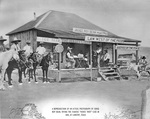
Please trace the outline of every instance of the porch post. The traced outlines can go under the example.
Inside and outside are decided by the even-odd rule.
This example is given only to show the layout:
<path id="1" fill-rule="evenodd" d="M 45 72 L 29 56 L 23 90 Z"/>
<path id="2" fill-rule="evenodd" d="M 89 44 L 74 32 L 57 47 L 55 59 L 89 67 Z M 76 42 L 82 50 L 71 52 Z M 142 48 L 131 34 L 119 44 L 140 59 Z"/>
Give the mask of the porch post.
<path id="1" fill-rule="evenodd" d="M 115 44 L 115 63 L 117 66 L 117 44 Z"/>
<path id="2" fill-rule="evenodd" d="M 136 48 L 137 46 L 136 51 L 136 66 L 138 63 L 138 42 L 136 42 Z"/>
<path id="3" fill-rule="evenodd" d="M 93 66 L 92 61 L 92 43 L 91 41 L 90 48 L 90 70 L 91 82 L 92 80 L 92 64 Z"/>

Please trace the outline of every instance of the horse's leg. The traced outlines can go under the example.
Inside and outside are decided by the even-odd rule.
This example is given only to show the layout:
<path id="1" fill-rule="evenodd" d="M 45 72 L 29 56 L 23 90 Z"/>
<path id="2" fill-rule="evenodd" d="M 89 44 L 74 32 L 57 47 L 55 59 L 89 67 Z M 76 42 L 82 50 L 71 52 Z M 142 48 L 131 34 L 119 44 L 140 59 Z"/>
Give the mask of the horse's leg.
<path id="1" fill-rule="evenodd" d="M 25 74 L 26 69 L 25 67 L 23 71 L 24 75 L 24 78 L 26 78 L 26 72 Z"/>
<path id="2" fill-rule="evenodd" d="M 29 84 L 30 83 L 31 71 L 32 70 L 28 70 L 29 75 L 28 80 Z"/>
<path id="3" fill-rule="evenodd" d="M 34 67 L 33 70 L 34 74 L 35 82 L 37 82 L 36 77 L 36 67 Z"/>
<path id="4" fill-rule="evenodd" d="M 18 69 L 19 79 L 18 81 L 21 86 L 22 84 L 22 70 L 20 69 Z"/>
<path id="5" fill-rule="evenodd" d="M 3 83 L 4 79 L 6 70 L 5 68 L 1 70 L 1 74 L 0 85 L 0 90 L 5 90 L 4 81 Z"/>
<path id="6" fill-rule="evenodd" d="M 45 79 L 44 78 L 45 75 L 43 74 L 45 73 L 44 69 L 42 69 L 43 75 L 43 83 L 45 83 Z"/>
<path id="7" fill-rule="evenodd" d="M 6 72 L 5 70 L 4 76 L 4 80 L 6 83 Z"/>
<path id="8" fill-rule="evenodd" d="M 13 69 L 9 69 L 9 67 L 6 71 L 6 72 L 8 76 L 8 82 L 9 86 L 12 86 L 11 80 L 12 82 L 11 76 Z"/>
<path id="9" fill-rule="evenodd" d="M 48 74 L 47 76 L 48 72 L 48 67 L 45 71 L 46 73 L 46 82 L 48 82 Z"/>
<path id="10" fill-rule="evenodd" d="M 33 71 L 34 70 L 30 69 L 31 75 L 32 80 L 33 78 Z"/>

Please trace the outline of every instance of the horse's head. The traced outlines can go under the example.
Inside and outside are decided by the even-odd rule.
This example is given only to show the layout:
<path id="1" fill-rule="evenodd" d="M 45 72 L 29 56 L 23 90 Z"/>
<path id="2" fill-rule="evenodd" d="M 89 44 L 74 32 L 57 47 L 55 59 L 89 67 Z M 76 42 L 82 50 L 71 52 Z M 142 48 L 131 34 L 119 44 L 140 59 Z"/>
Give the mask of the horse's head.
<path id="1" fill-rule="evenodd" d="M 18 53 L 20 60 L 25 61 L 26 61 L 26 57 L 25 52 L 24 50 L 20 50 L 19 52 L 18 50 Z"/>
<path id="2" fill-rule="evenodd" d="M 38 62 L 38 54 L 35 52 L 31 53 L 31 54 L 28 59 L 32 59 L 34 63 L 35 62 Z"/>
<path id="3" fill-rule="evenodd" d="M 44 56 L 45 60 L 47 60 L 49 63 L 49 61 L 53 62 L 53 53 L 51 52 L 46 52 Z"/>

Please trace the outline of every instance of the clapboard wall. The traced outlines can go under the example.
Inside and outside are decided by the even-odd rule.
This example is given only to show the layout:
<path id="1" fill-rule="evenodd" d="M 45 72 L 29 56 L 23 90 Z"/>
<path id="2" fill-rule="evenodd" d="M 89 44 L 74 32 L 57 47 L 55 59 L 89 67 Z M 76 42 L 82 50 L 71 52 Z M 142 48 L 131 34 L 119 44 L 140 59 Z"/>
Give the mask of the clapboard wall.
<path id="1" fill-rule="evenodd" d="M 21 40 L 21 42 L 19 44 L 22 49 L 24 47 L 26 43 L 26 41 L 30 41 L 31 43 L 32 48 L 33 46 L 33 50 L 35 50 L 37 46 L 37 40 L 36 42 L 37 36 L 37 31 L 35 30 L 27 30 L 29 31 L 24 31 L 22 32 L 9 35 L 9 43 L 11 46 L 11 42 L 16 36 L 16 38 Z"/>

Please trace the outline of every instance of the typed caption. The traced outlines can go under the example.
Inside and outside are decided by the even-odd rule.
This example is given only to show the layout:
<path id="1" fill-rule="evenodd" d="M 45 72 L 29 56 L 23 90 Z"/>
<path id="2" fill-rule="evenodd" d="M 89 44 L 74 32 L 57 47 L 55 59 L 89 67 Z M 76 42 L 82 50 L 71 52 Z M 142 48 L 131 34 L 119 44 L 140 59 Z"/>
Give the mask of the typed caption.
<path id="1" fill-rule="evenodd" d="M 87 116 L 89 114 L 97 114 L 101 111 L 98 110 L 101 110 L 97 107 L 93 108 L 79 108 L 75 107 L 77 108 L 52 108 L 52 113 L 55 114 L 64 114 L 66 116 Z"/>

